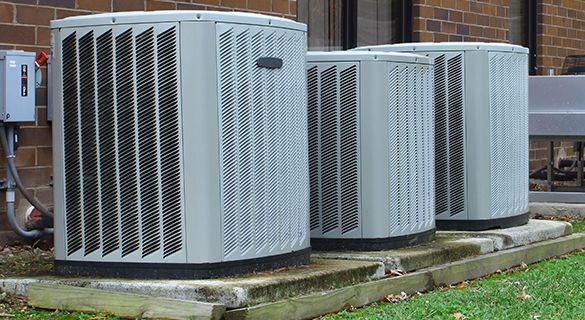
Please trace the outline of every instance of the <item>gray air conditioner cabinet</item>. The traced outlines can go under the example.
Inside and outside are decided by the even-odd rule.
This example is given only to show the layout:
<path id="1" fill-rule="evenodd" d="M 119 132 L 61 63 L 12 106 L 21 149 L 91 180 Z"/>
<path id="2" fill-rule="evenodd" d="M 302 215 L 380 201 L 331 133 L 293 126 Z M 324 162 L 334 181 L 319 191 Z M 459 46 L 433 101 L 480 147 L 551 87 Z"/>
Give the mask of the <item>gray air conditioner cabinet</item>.
<path id="1" fill-rule="evenodd" d="M 133 277 L 199 278 L 221 276 L 307 263 L 309 256 L 309 191 L 305 68 L 306 26 L 289 20 L 254 14 L 187 11 L 163 11 L 147 13 L 117 13 L 68 18 L 52 22 L 53 48 L 55 214 L 56 271 L 63 274 Z"/>
<path id="2" fill-rule="evenodd" d="M 401 53 L 345 52 L 307 53 L 308 89 L 309 153 L 311 211 L 310 222 L 312 247 L 317 250 L 349 249 L 354 250 L 381 250 L 428 242 L 434 237 L 434 183 L 433 176 L 434 128 L 432 80 L 433 66 L 428 57 Z"/>
<path id="3" fill-rule="evenodd" d="M 410 44 L 386 45 L 359 48 L 358 50 L 397 51 L 423 54 L 435 59 L 435 151 L 436 215 L 438 229 L 457 229 L 478 230 L 519 225 L 527 222 L 529 217 L 528 198 L 528 49 L 516 45 L 488 43 L 414 43 Z"/>

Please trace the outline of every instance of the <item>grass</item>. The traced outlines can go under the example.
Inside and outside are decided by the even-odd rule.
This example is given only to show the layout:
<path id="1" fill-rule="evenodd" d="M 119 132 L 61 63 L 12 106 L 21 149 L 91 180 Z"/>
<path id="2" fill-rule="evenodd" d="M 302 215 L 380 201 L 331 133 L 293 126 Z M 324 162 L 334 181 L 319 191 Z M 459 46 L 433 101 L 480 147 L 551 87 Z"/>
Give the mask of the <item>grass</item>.
<path id="1" fill-rule="evenodd" d="M 585 319 L 585 252 L 581 251 L 557 259 L 549 260 L 498 274 L 483 279 L 466 282 L 450 288 L 442 288 L 429 293 L 414 296 L 406 300 L 393 303 L 389 302 L 378 303 L 353 311 L 345 311 L 326 317 L 327 320 L 355 319 Z M 585 232 L 585 220 L 572 221 L 574 232 Z M 524 299 L 521 292 L 527 295 Z"/>

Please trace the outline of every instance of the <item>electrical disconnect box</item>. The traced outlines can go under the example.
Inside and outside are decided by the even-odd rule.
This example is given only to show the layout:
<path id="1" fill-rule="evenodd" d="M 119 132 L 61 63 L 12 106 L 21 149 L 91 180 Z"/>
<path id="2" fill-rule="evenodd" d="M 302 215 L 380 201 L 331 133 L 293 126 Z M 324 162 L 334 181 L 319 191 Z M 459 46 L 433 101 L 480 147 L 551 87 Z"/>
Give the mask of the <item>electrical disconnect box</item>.
<path id="1" fill-rule="evenodd" d="M 2 50 L 0 53 L 0 121 L 9 122 L 28 122 L 35 121 L 35 53 L 18 50 Z"/>

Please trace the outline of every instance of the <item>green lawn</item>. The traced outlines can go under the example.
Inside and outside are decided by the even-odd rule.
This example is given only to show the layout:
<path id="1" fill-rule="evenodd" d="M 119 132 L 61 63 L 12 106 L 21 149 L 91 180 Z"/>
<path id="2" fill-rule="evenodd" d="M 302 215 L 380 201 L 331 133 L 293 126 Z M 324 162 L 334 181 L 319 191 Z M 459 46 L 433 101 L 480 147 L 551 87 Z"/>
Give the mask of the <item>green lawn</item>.
<path id="1" fill-rule="evenodd" d="M 585 252 L 577 252 L 563 257 L 534 264 L 524 268 L 509 271 L 480 280 L 470 281 L 465 287 L 445 290 L 436 290 L 432 292 L 414 296 L 406 300 L 395 303 L 382 302 L 350 312 L 346 311 L 325 317 L 329 320 L 354 319 L 533 319 L 585 319 Z M 573 222 L 574 232 L 585 232 L 585 220 Z M 525 286 L 527 298 L 519 300 L 518 295 Z"/>

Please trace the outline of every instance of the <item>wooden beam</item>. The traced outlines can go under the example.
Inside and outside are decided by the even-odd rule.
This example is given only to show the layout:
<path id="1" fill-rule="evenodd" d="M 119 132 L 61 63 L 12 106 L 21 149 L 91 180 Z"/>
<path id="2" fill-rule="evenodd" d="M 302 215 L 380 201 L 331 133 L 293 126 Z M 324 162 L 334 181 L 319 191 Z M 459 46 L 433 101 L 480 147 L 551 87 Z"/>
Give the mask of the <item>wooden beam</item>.
<path id="1" fill-rule="evenodd" d="M 56 309 L 72 311 L 108 313 L 117 316 L 134 318 L 194 319 L 221 319 L 225 312 L 225 306 L 217 304 L 146 296 L 79 287 L 38 283 L 30 283 L 28 287 L 28 298 L 30 306 L 48 309 Z"/>

